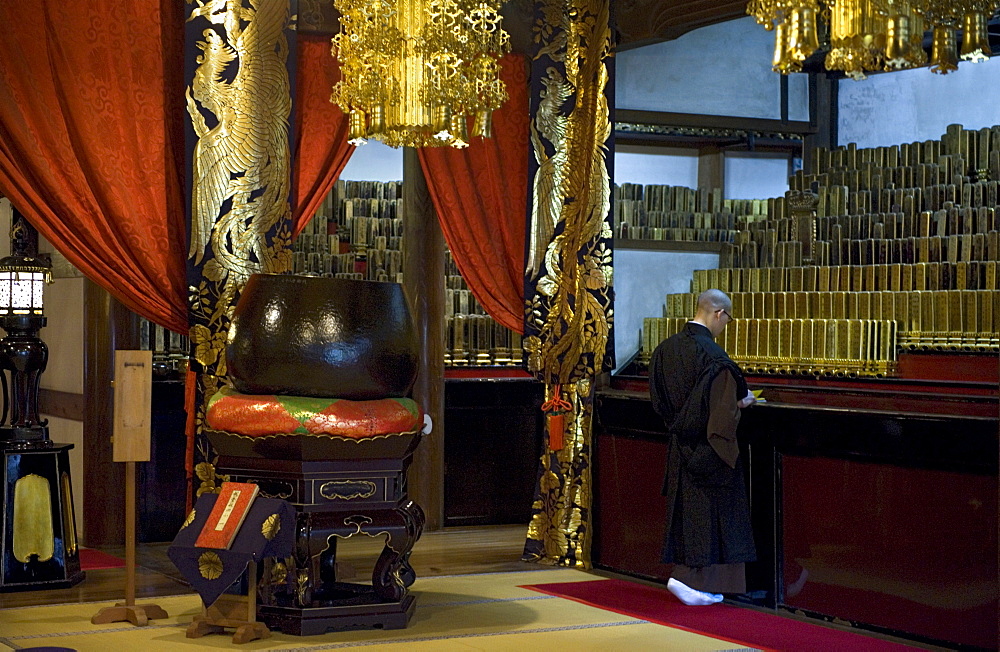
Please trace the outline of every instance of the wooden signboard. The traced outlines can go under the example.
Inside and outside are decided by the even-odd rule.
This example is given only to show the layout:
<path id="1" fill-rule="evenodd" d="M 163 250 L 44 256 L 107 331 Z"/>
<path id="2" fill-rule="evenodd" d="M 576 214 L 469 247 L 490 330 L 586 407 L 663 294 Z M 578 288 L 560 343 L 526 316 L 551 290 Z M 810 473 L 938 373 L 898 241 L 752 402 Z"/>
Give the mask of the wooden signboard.
<path id="1" fill-rule="evenodd" d="M 113 462 L 141 462 L 150 460 L 152 367 L 152 352 L 137 350 L 116 350 L 115 355 L 113 436 Z"/>

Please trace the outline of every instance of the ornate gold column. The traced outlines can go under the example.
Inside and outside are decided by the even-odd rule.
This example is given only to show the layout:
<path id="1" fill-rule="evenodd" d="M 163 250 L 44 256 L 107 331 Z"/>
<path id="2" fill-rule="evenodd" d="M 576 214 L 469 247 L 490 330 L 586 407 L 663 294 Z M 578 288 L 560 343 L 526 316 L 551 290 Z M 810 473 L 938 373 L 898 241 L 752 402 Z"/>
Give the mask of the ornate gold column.
<path id="1" fill-rule="evenodd" d="M 542 458 L 540 478 L 523 558 L 558 565 L 584 567 L 590 566 L 591 524 L 591 427 L 593 388 L 596 375 L 613 367 L 612 308 L 612 238 L 610 202 L 609 143 L 612 131 L 608 100 L 612 46 L 610 24 L 610 0 L 542 0 L 535 3 L 535 31 L 538 48 L 532 64 L 532 119 L 530 135 L 534 160 L 530 162 L 531 212 L 529 218 L 526 281 L 525 348 L 529 356 L 528 369 L 545 382 L 549 446 Z"/>
<path id="2" fill-rule="evenodd" d="M 225 344 L 234 307 L 247 278 L 255 272 L 281 273 L 291 268 L 291 240 L 289 124 L 292 104 L 288 62 L 290 23 L 294 0 L 196 0 L 188 12 L 185 50 L 188 69 L 186 95 L 189 118 L 187 138 L 190 166 L 190 184 L 188 273 L 192 369 L 198 377 L 196 429 L 200 432 L 207 397 L 215 393 L 226 375 Z M 196 474 L 203 484 L 198 493 L 215 487 L 214 457 L 205 440 L 196 439 Z"/>

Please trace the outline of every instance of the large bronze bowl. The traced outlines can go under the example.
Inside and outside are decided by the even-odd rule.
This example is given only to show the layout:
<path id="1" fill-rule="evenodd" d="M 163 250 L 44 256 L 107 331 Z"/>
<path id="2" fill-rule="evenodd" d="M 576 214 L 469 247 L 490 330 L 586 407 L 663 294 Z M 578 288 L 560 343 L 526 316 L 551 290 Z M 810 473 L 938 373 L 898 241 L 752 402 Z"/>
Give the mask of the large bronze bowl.
<path id="1" fill-rule="evenodd" d="M 402 286 L 394 283 L 290 275 L 256 274 L 250 277 L 235 309 L 226 350 L 228 370 L 237 391 L 248 394 L 275 394 L 341 398 L 359 400 L 406 396 L 412 387 L 417 369 L 416 337 Z"/>

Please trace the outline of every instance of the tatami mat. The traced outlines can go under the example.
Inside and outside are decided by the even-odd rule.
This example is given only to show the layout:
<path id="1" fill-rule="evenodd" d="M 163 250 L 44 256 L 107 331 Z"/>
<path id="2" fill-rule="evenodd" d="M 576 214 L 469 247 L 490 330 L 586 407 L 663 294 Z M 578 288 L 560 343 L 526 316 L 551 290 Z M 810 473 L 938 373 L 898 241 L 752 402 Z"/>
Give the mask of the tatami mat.
<path id="1" fill-rule="evenodd" d="M 602 579 L 577 570 L 556 569 L 540 571 L 420 578 L 411 589 L 417 596 L 417 608 L 408 628 L 396 630 L 367 630 L 331 633 L 318 636 L 298 637 L 275 633 L 268 639 L 241 645 L 232 644 L 230 635 L 211 635 L 198 639 L 186 639 L 185 630 L 192 617 L 201 611 L 197 595 L 163 597 L 148 601 L 165 608 L 170 617 L 141 628 L 125 623 L 90 625 L 90 619 L 105 603 L 59 605 L 0 610 L 0 650 L 48 646 L 70 648 L 84 652 L 135 650 L 146 652 L 207 649 L 229 647 L 247 650 L 288 650 L 367 649 L 384 651 L 551 650 L 733 650 L 732 643 L 642 621 L 568 600 L 542 595 L 518 586 L 522 584 L 581 581 Z"/>

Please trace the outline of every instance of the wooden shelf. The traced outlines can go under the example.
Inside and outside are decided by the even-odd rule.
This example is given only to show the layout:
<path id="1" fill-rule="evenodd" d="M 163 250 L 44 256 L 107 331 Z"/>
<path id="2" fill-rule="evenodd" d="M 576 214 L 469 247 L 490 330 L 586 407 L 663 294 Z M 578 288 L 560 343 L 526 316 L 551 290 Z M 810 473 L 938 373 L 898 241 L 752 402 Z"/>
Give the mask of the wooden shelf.
<path id="1" fill-rule="evenodd" d="M 614 245 L 617 250 L 648 250 L 661 251 L 717 253 L 720 252 L 724 243 L 715 241 L 672 241 L 625 239 L 616 239 Z"/>

